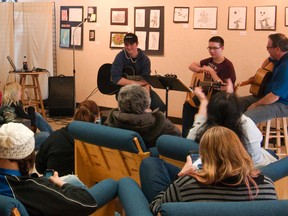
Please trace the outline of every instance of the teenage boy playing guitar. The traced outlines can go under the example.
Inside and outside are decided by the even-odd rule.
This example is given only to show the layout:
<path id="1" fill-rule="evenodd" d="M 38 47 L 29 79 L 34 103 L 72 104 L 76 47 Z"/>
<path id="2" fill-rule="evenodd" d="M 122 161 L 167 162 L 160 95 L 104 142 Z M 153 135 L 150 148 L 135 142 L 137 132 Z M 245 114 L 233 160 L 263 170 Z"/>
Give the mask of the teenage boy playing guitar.
<path id="1" fill-rule="evenodd" d="M 163 112 L 167 111 L 166 110 L 166 106 L 156 92 L 152 90 L 149 84 L 144 80 L 144 76 L 150 76 L 151 70 L 151 64 L 150 60 L 138 46 L 138 37 L 133 33 L 127 33 L 124 38 L 124 49 L 117 54 L 112 64 L 111 71 L 112 82 L 120 86 L 124 86 L 132 83 L 141 85 L 147 89 L 150 95 L 151 101 L 151 107 L 150 105 L 151 110 L 158 108 Z M 125 78 L 124 74 L 124 69 L 128 67 L 133 68 L 135 72 L 135 76 L 143 77 L 143 79 L 129 79 Z"/>

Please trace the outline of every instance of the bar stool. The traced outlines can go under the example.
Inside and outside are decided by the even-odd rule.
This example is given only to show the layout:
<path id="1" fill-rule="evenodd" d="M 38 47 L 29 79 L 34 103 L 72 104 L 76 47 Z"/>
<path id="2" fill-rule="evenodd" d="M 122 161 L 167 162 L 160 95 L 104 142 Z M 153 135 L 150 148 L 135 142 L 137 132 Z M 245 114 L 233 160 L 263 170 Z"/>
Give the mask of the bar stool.
<path id="1" fill-rule="evenodd" d="M 267 121 L 266 123 L 266 127 L 265 131 L 263 131 L 265 137 L 264 142 L 264 148 L 274 150 L 276 154 L 280 157 L 288 156 L 288 142 L 287 125 L 287 121 L 286 117 L 282 117 L 284 118 L 275 118 Z M 269 142 L 272 138 L 276 138 L 276 143 L 273 143 L 275 144 Z M 271 123 L 273 120 L 275 124 L 275 128 L 271 128 Z M 284 146 L 281 146 L 281 139 L 283 139 L 283 142 Z M 270 146 L 273 145 L 273 147 Z"/>
<path id="2" fill-rule="evenodd" d="M 15 73 L 17 74 L 21 77 L 20 78 L 19 82 L 22 87 L 22 101 L 23 105 L 28 105 L 30 100 L 35 104 L 37 113 L 38 112 L 41 112 L 43 117 L 46 118 L 46 115 L 42 98 L 41 90 L 38 77 L 39 77 L 40 74 L 46 74 L 46 72 L 19 72 Z M 26 89 L 26 88 L 30 88 L 33 89 L 34 94 L 34 98 L 31 98 L 31 100 L 27 94 L 27 99 L 25 99 Z M 26 84 L 26 80 L 27 76 L 31 76 L 32 80 L 32 84 Z M 39 105 L 40 107 L 41 110 L 39 110 Z"/>

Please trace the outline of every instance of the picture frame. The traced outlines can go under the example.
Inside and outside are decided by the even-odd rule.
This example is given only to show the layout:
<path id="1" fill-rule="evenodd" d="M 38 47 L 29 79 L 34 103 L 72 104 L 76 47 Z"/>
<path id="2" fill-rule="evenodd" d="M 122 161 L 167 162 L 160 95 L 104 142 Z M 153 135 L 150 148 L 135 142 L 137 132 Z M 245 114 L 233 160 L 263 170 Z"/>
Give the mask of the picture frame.
<path id="1" fill-rule="evenodd" d="M 110 32 L 110 46 L 108 47 L 113 48 L 117 48 L 121 49 L 124 48 L 124 39 L 125 35 L 129 32 Z"/>
<path id="2" fill-rule="evenodd" d="M 285 7 L 285 26 L 288 26 L 288 7 Z"/>
<path id="3" fill-rule="evenodd" d="M 238 7 L 231 6 L 228 10 L 228 29 L 231 30 L 246 30 L 247 16 L 247 7 L 243 6 Z"/>
<path id="4" fill-rule="evenodd" d="M 110 19 L 111 25 L 128 25 L 128 8 L 111 8 Z"/>
<path id="5" fill-rule="evenodd" d="M 97 22 L 97 7 L 95 6 L 88 6 L 87 9 L 87 14 L 88 22 Z"/>
<path id="6" fill-rule="evenodd" d="M 196 29 L 212 29 L 216 30 L 217 28 L 217 13 L 218 7 L 194 7 L 194 19 L 193 28 Z"/>
<path id="7" fill-rule="evenodd" d="M 173 22 L 176 23 L 189 23 L 189 12 L 190 8 L 188 7 L 174 7 Z"/>
<path id="8" fill-rule="evenodd" d="M 95 41 L 95 30 L 89 30 L 89 41 Z"/>
<path id="9" fill-rule="evenodd" d="M 276 14 L 277 6 L 273 5 L 275 6 L 256 6 L 255 8 L 254 29 L 256 30 L 267 31 L 276 30 Z"/>

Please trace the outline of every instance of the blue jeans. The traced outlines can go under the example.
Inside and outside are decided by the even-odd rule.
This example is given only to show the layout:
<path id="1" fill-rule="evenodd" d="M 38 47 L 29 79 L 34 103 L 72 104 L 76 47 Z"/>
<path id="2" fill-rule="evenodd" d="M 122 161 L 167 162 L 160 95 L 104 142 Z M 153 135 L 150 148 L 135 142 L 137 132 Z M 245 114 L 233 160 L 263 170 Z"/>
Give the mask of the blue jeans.
<path id="1" fill-rule="evenodd" d="M 256 124 L 259 123 L 264 122 L 271 119 L 279 117 L 279 118 L 284 117 L 288 117 L 288 105 L 279 102 L 275 102 L 271 104 L 259 106 L 251 110 L 246 111 L 249 106 L 253 103 L 261 99 L 252 95 L 248 96 L 240 97 L 239 99 L 242 106 L 243 106 L 244 114 L 248 117 L 252 119 Z"/>
<path id="2" fill-rule="evenodd" d="M 43 117 L 40 113 L 36 112 L 35 111 L 36 121 L 36 127 L 42 132 L 48 132 L 50 135 L 53 131 L 53 130 L 51 126 L 49 124 Z"/>
<path id="3" fill-rule="evenodd" d="M 158 158 L 153 157 L 149 157 L 143 160 L 142 161 L 140 167 L 140 173 L 141 187 L 144 194 L 149 203 L 162 191 L 165 191 L 172 182 L 179 176 L 176 175 L 180 172 L 180 168 L 166 162 Z"/>
<path id="4" fill-rule="evenodd" d="M 38 150 L 43 142 L 51 135 L 47 132 L 38 132 L 34 134 L 35 144 L 35 149 Z"/>
<path id="5" fill-rule="evenodd" d="M 117 196 L 118 190 L 118 182 L 112 179 L 106 179 L 96 184 L 89 188 L 86 187 L 80 180 L 77 176 L 73 175 L 69 175 L 61 177 L 62 180 L 75 186 L 83 188 L 87 190 L 96 201 L 97 203 L 97 207 L 99 208 L 106 204 L 112 200 Z"/>

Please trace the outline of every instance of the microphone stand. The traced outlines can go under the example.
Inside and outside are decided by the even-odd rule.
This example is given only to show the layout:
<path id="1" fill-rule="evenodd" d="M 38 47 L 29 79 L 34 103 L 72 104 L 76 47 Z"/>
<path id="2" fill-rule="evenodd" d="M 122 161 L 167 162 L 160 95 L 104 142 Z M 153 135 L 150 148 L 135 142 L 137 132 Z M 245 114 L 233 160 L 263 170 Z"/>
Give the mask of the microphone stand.
<path id="1" fill-rule="evenodd" d="M 74 113 L 76 109 L 76 87 L 75 78 L 76 80 L 75 76 L 76 72 L 75 65 L 75 31 L 88 20 L 89 16 L 88 18 L 84 18 L 84 20 L 76 26 L 76 27 L 73 31 L 73 37 L 72 35 L 73 39 L 73 69 L 74 85 Z"/>

